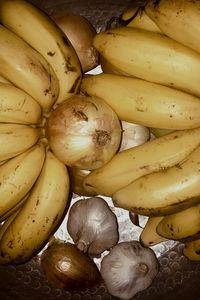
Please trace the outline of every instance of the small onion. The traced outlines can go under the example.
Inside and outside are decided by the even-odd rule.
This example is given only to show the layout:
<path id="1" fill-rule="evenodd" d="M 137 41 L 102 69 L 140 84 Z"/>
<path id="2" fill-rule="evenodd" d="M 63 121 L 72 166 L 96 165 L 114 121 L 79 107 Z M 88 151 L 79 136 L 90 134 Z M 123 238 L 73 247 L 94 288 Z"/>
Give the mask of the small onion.
<path id="1" fill-rule="evenodd" d="M 50 16 L 54 21 L 62 30 L 66 35 L 70 41 L 76 52 L 81 64 L 84 73 L 92 69 L 98 65 L 99 57 L 98 52 L 93 45 L 93 39 L 96 34 L 96 30 L 91 23 L 86 17 L 65 10 L 60 12 L 50 14 Z"/>
<path id="2" fill-rule="evenodd" d="M 95 96 L 91 97 L 82 95 L 75 95 L 58 106 L 51 114 L 46 125 L 46 134 L 50 147 L 58 159 L 59 159 L 68 166 L 86 170 L 90 170 L 98 168 L 102 166 L 110 160 L 116 153 L 119 147 L 121 139 L 121 124 L 116 114 L 105 101 Z"/>
<path id="3" fill-rule="evenodd" d="M 101 275 L 96 265 L 93 260 L 88 257 L 85 253 L 81 253 L 74 244 L 68 242 L 66 243 L 63 241 L 53 241 L 42 254 L 40 260 L 42 270 L 48 281 L 53 287 L 62 289 L 71 290 L 77 290 L 94 286 L 101 281 Z"/>
<path id="4" fill-rule="evenodd" d="M 71 191 L 76 194 L 78 195 L 85 196 L 94 196 L 97 194 L 95 193 L 86 191 L 83 185 L 83 181 L 85 178 L 90 172 L 89 170 L 83 170 L 75 168 L 72 168 L 68 167 L 69 174 L 70 180 Z"/>
<path id="5" fill-rule="evenodd" d="M 72 205 L 69 211 L 67 223 L 67 229 L 69 234 L 73 240 L 76 244 L 77 248 L 81 251 L 86 252 L 92 257 L 96 257 L 105 251 L 117 244 L 119 236 L 118 229 L 118 224 L 116 216 L 112 211 L 105 200 L 100 197 L 91 197 L 83 200 L 79 200 Z"/>
<path id="6" fill-rule="evenodd" d="M 126 242 L 122 242 L 113 247 L 109 253 L 102 258 L 100 271 L 103 279 L 108 290 L 110 294 L 121 299 L 131 299 L 134 295 L 150 286 L 153 280 L 157 274 L 159 265 L 158 260 L 154 252 L 151 248 L 146 248 L 141 245 L 138 241 L 128 241 Z"/>

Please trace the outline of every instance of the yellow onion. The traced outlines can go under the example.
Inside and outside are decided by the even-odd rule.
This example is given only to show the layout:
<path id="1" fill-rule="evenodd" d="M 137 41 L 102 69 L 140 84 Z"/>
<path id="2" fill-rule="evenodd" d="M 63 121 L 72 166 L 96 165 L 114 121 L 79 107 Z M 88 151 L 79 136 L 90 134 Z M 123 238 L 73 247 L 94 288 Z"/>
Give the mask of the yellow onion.
<path id="1" fill-rule="evenodd" d="M 93 45 L 93 39 L 96 34 L 96 30 L 91 23 L 86 17 L 65 10 L 60 12 L 50 14 L 50 16 L 54 21 L 62 30 L 66 35 L 70 41 L 76 52 L 79 58 L 82 68 L 83 72 L 86 72 L 92 69 L 98 65 L 99 56 L 98 52 Z"/>
<path id="2" fill-rule="evenodd" d="M 69 290 L 77 290 L 85 288 L 91 287 L 97 284 L 101 281 L 101 276 L 99 270 L 93 260 L 88 257 L 85 253 L 80 252 L 74 244 L 68 242 L 60 241 L 55 241 L 49 245 L 46 250 L 42 253 L 40 261 L 42 270 L 49 283 L 54 287 Z"/>
<path id="3" fill-rule="evenodd" d="M 94 196 L 97 194 L 92 192 L 87 192 L 84 187 L 83 185 L 83 181 L 85 178 L 90 172 L 89 170 L 83 170 L 76 168 L 70 168 L 70 167 L 68 168 L 70 180 L 71 191 L 76 194 L 78 195 L 87 196 Z"/>
<path id="4" fill-rule="evenodd" d="M 90 170 L 98 168 L 102 166 L 110 160 L 116 153 L 119 147 L 121 139 L 121 124 L 116 114 L 105 101 L 95 96 L 91 97 L 83 95 L 75 95 L 58 106 L 51 114 L 46 125 L 46 136 L 49 142 L 50 147 L 58 159 L 59 159 L 68 166 L 86 170 Z"/>

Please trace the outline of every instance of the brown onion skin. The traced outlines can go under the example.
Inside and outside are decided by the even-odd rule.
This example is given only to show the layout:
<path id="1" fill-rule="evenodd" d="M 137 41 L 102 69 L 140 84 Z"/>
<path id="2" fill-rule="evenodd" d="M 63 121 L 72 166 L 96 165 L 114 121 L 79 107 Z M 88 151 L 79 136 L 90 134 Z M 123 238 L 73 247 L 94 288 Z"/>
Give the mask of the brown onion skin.
<path id="1" fill-rule="evenodd" d="M 98 51 L 94 48 L 93 43 L 93 39 L 96 34 L 96 30 L 90 21 L 85 17 L 81 15 L 76 14 L 70 11 L 65 10 L 55 13 L 51 13 L 50 16 L 54 21 L 62 30 L 66 35 L 70 41 L 76 52 L 78 56 L 84 73 L 92 69 L 98 65 L 99 61 L 99 56 Z"/>
<path id="2" fill-rule="evenodd" d="M 51 149 L 56 156 L 60 160 L 69 167 L 72 167 L 85 170 L 97 169 L 109 161 L 119 149 L 121 138 L 121 124 L 116 114 L 108 104 L 103 100 L 94 96 L 93 97 L 77 94 L 60 104 L 54 111 L 52 111 L 45 125 L 45 134 Z"/>
<path id="3" fill-rule="evenodd" d="M 54 242 L 41 254 L 41 267 L 44 274 L 50 284 L 51 285 L 56 288 L 63 289 L 71 291 L 75 291 L 95 286 L 95 285 L 100 283 L 102 279 L 100 272 L 96 265 L 85 253 L 81 253 L 74 244 L 67 242 Z"/>

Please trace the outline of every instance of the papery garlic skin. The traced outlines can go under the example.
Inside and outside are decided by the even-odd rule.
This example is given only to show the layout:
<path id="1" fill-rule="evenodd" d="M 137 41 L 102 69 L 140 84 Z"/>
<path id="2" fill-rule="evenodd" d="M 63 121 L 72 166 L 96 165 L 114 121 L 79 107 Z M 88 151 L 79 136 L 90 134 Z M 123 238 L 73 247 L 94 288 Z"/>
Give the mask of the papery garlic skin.
<path id="1" fill-rule="evenodd" d="M 105 251 L 116 245 L 118 241 L 119 237 L 117 217 L 112 211 L 105 200 L 100 197 L 93 197 L 89 198 L 76 201 L 71 207 L 69 211 L 67 223 L 67 229 L 69 234 L 78 248 L 80 250 L 88 253 L 90 257 L 96 257 L 100 255 Z"/>
<path id="2" fill-rule="evenodd" d="M 101 262 L 101 266 L 100 271 L 103 279 L 110 294 L 117 297 L 121 299 L 131 299 L 134 295 L 150 286 L 154 278 L 157 274 L 159 265 L 155 254 L 151 248 L 146 248 L 141 245 L 138 241 L 130 241 L 126 242 L 122 242 L 118 244 L 112 248 L 108 255 L 104 256 Z"/>

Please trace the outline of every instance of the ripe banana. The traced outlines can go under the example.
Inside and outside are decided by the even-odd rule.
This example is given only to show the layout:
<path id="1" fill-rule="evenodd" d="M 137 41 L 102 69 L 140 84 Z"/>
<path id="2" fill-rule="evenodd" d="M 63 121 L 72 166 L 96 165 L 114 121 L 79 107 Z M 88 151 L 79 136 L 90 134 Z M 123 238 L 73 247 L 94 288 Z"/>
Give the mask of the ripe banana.
<path id="1" fill-rule="evenodd" d="M 158 234 L 168 239 L 185 241 L 197 239 L 200 235 L 200 204 L 196 205 L 188 208 L 189 209 L 182 210 L 179 212 L 164 217 L 160 223 L 158 224 L 157 229 L 156 228 Z"/>
<path id="2" fill-rule="evenodd" d="M 16 217 L 20 210 L 20 208 L 18 209 L 14 212 L 5 220 L 3 224 L 0 224 L 0 240 L 2 239 L 3 235 L 9 226 L 13 221 L 15 217 Z"/>
<path id="3" fill-rule="evenodd" d="M 106 164 L 100 168 L 91 171 L 89 175 L 87 175 L 83 181 L 84 189 L 90 193 L 99 194 L 107 196 L 112 196 L 113 193 L 127 185 L 143 175 L 167 168 L 177 164 L 184 160 L 200 143 L 200 128 L 182 131 L 175 131 L 167 135 L 148 141 L 141 145 L 119 152 Z M 132 201 L 130 196 L 128 201 Z"/>
<path id="4" fill-rule="evenodd" d="M 0 168 L 0 218 L 20 202 L 23 197 L 28 193 L 34 184 L 38 177 L 41 171 L 43 164 L 45 156 L 45 148 L 42 144 L 38 144 L 19 155 L 9 160 L 4 164 Z"/>
<path id="5" fill-rule="evenodd" d="M 177 213 L 194 205 L 200 203 L 200 145 L 195 150 L 186 157 L 183 161 L 178 163 L 172 167 L 145 175 L 137 179 L 130 184 L 113 194 L 112 196 L 114 205 L 142 215 L 151 216 L 160 216 Z"/>
<path id="6" fill-rule="evenodd" d="M 4 83 L 0 83 L 0 122 L 14 123 L 27 124 L 38 124 L 41 120 L 41 108 L 39 104 L 28 94 L 22 90 L 10 84 Z"/>
<path id="7" fill-rule="evenodd" d="M 32 146 L 37 142 L 40 136 L 40 129 L 34 128 L 30 126 L 26 125 L 19 124 L 5 123 L 0 123 L 0 146 L 1 144 L 0 151 L 0 161 L 6 160 L 15 156 L 25 151 Z"/>
<path id="8" fill-rule="evenodd" d="M 160 0 L 155 2 L 155 0 L 151 0 L 146 3 L 145 10 L 146 14 L 151 18 L 151 20 L 157 24 L 163 33 L 175 40 L 199 52 L 200 52 L 200 17 L 199 19 L 200 2 L 198 1 L 169 0 Z"/>
<path id="9" fill-rule="evenodd" d="M 148 247 L 154 246 L 155 245 L 164 241 L 166 241 L 166 239 L 157 233 L 156 230 L 157 226 L 163 218 L 163 216 L 159 217 L 149 217 L 139 237 L 140 242 L 143 246 Z"/>
<path id="10" fill-rule="evenodd" d="M 64 101 L 77 91 L 80 83 L 82 74 L 81 67 L 77 54 L 66 36 L 47 15 L 27 1 L 21 0 L 6 0 L 0 2 L 0 19 L 1 23 L 22 38 L 42 55 L 49 63 L 52 67 L 59 81 L 59 93 L 57 103 Z"/>
<path id="11" fill-rule="evenodd" d="M 104 74 L 102 73 L 97 75 L 88 75 L 83 78 L 81 86 L 81 91 L 86 94 L 98 96 L 108 103 L 113 109 L 121 120 L 139 124 L 148 127 L 154 127 L 178 130 L 200 127 L 200 103 L 199 98 L 178 90 L 136 78 L 111 74 Z"/>
<path id="12" fill-rule="evenodd" d="M 1 240 L 0 247 L 0 264 L 19 264 L 28 260 L 38 253 L 42 246 L 46 243 L 50 236 L 55 230 L 60 222 L 64 212 L 68 203 L 69 187 L 69 178 L 66 166 L 57 159 L 52 153 L 48 151 L 46 157 L 41 173 L 28 198 L 20 211 L 5 231 Z"/>
<path id="13" fill-rule="evenodd" d="M 122 13 L 122 14 L 120 17 L 120 23 L 125 26 L 130 27 L 142 29 L 151 31 L 161 33 L 161 31 L 154 21 L 151 20 L 145 12 L 143 8 L 137 7 L 135 8 L 131 8 Z"/>
<path id="14" fill-rule="evenodd" d="M 183 254 L 189 259 L 193 261 L 200 261 L 200 239 L 199 239 L 185 243 L 185 248 L 183 250 Z"/>
<path id="15" fill-rule="evenodd" d="M 35 99 L 41 106 L 45 111 L 49 111 L 51 107 L 57 98 L 59 89 L 58 80 L 50 64 L 46 61 L 42 55 L 28 45 L 25 41 L 15 34 L 0 24 L 0 66 L 1 64 L 0 73 L 1 75 L 13 83 L 14 85 L 23 90 Z M 30 28 L 30 23 L 28 27 Z M 20 17 L 22 18 L 20 13 Z"/>
<path id="16" fill-rule="evenodd" d="M 157 83 L 179 89 L 197 96 L 200 96 L 200 54 L 189 48 L 162 34 L 130 27 L 117 27 L 97 34 L 94 38 L 93 42 L 95 47 L 104 58 L 110 63 L 119 69 L 127 73 L 131 76 L 137 77 L 148 81 Z"/>

